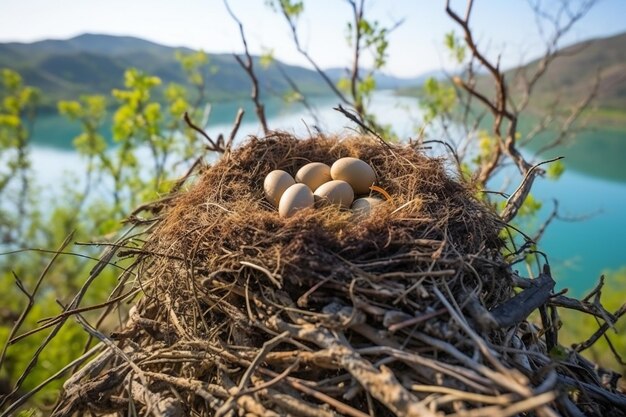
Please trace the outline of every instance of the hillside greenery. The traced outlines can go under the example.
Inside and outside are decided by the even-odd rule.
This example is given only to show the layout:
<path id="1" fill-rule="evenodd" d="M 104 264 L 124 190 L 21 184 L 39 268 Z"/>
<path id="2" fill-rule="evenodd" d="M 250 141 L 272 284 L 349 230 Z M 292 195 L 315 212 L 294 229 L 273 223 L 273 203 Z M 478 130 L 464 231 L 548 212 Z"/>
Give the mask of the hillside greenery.
<path id="1" fill-rule="evenodd" d="M 191 88 L 193 82 L 178 61 L 177 56 L 186 56 L 201 53 L 187 48 L 168 47 L 138 38 L 105 35 L 85 34 L 66 40 L 47 40 L 31 43 L 0 43 L 0 68 L 8 68 L 20 73 L 26 83 L 37 88 L 44 93 L 39 104 L 45 110 L 54 110 L 57 101 L 70 99 L 87 94 L 98 94 L 108 96 L 111 90 L 122 88 L 125 69 L 136 68 L 160 78 L 163 84 L 176 83 Z M 297 82 L 302 93 L 310 95 L 328 94 L 329 90 L 316 72 L 301 67 L 289 65 L 257 55 L 253 59 L 258 75 L 260 85 L 266 93 L 281 96 L 291 92 L 291 87 L 282 72 Z M 213 101 L 247 97 L 250 93 L 250 80 L 231 54 L 205 54 L 207 60 L 202 69 L 203 82 Z M 154 93 L 158 101 L 165 101 L 165 91 L 159 87 Z"/>
<path id="2" fill-rule="evenodd" d="M 593 90 L 597 77 L 599 77 L 599 83 L 592 107 L 586 111 L 594 124 L 623 126 L 626 119 L 626 50 L 626 33 L 613 36 L 583 41 L 561 49 L 558 57 L 551 62 L 547 70 L 535 85 L 531 100 L 534 114 L 539 114 L 557 100 L 560 107 L 567 107 L 582 99 Z M 522 84 L 521 74 L 530 73 L 538 67 L 540 59 L 536 59 L 526 64 L 507 70 L 505 75 L 513 92 Z M 424 88 L 426 80 L 420 85 L 402 87 L 397 90 L 397 94 L 424 98 L 425 94 Z M 487 95 L 494 95 L 493 86 L 487 80 L 487 76 L 478 76 L 476 87 Z M 443 83 L 450 85 L 443 80 L 439 80 Z"/>

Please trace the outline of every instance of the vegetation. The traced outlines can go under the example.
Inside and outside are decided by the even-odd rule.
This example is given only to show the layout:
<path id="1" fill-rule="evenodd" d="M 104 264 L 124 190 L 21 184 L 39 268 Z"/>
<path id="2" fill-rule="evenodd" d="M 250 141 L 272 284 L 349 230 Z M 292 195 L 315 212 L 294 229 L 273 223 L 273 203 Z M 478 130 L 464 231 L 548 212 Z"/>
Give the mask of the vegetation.
<path id="1" fill-rule="evenodd" d="M 532 96 L 534 114 L 544 113 L 556 100 L 560 106 L 568 106 L 586 97 L 594 88 L 597 78 L 599 82 L 593 103 L 596 108 L 589 110 L 589 116 L 604 123 L 612 120 L 619 122 L 623 121 L 626 104 L 626 81 L 622 75 L 626 70 L 626 33 L 610 37 L 583 41 L 557 50 L 559 59 L 554 59 L 538 81 Z M 513 90 L 518 89 L 522 83 L 521 74 L 536 71 L 540 65 L 542 59 L 536 59 L 528 63 L 505 71 L 505 75 L 511 84 Z M 397 93 L 403 95 L 420 97 L 424 95 L 422 84 L 400 88 Z M 479 77 L 477 79 L 477 88 L 488 93 L 490 88 L 488 77 Z"/>
<path id="2" fill-rule="evenodd" d="M 271 2 L 276 12 L 282 14 L 300 52 L 317 68 L 316 72 L 285 66 L 268 57 L 243 57 L 209 56 L 189 50 L 179 50 L 175 64 L 175 50 L 128 37 L 114 41 L 109 37 L 85 35 L 68 41 L 44 42 L 30 45 L 0 44 L 0 67 L 9 66 L 20 71 L 2 70 L 0 88 L 0 161 L 0 234 L 4 256 L 0 258 L 0 285 L 8 290 L 0 293 L 0 339 L 4 346 L 0 360 L 0 389 L 13 400 L 28 392 L 94 344 L 68 314 L 59 316 L 65 309 L 92 306 L 108 308 L 101 302 L 116 284 L 118 273 L 127 265 L 124 259 L 112 259 L 110 267 L 95 280 L 83 298 L 75 298 L 90 276 L 94 259 L 100 257 L 115 235 L 123 232 L 126 216 L 141 222 L 145 202 L 169 198 L 167 194 L 181 186 L 175 178 L 201 163 L 212 151 L 224 151 L 233 140 L 238 124 L 226 139 L 197 136 L 205 125 L 206 103 L 228 95 L 247 94 L 252 75 L 257 74 L 262 91 L 277 91 L 306 104 L 306 97 L 323 85 L 341 100 L 343 112 L 363 130 L 393 139 L 392 127 L 379 125 L 368 104 L 377 81 L 374 72 L 362 70 L 361 54 L 370 54 L 376 71 L 385 67 L 388 37 L 396 24 L 385 25 L 368 19 L 363 1 L 348 1 L 351 13 L 348 41 L 355 51 L 353 66 L 337 80 L 325 74 L 299 43 L 298 20 L 305 10 L 303 2 L 284 0 Z M 459 176 L 467 180 L 485 202 L 498 209 L 506 221 L 535 217 L 541 204 L 531 194 L 532 183 L 541 161 L 528 161 L 519 153 L 517 141 L 530 143 L 540 132 L 522 137 L 515 124 L 526 105 L 512 109 L 506 97 L 491 96 L 481 103 L 481 89 L 475 88 L 476 61 L 489 69 L 495 86 L 506 83 L 507 76 L 482 56 L 471 38 L 450 34 L 445 40 L 446 47 L 464 69 L 456 83 L 448 84 L 433 79 L 426 82 L 422 97 L 427 114 L 418 144 L 441 144 L 441 132 L 445 132 L 451 160 L 456 161 Z M 52 201 L 39 201 L 37 185 L 31 180 L 29 141 L 36 108 L 49 107 L 55 102 L 60 114 L 82 125 L 83 132 L 73 140 L 77 151 L 86 161 L 85 177 L 68 179 L 61 194 Z M 513 163 L 525 179 L 511 197 L 504 199 L 480 192 L 487 189 L 493 176 L 502 166 Z M 533 276 L 539 274 L 539 257 L 534 252 L 536 245 L 518 234 L 505 236 L 510 241 L 505 256 L 526 266 Z M 61 384 L 60 378 L 45 386 L 33 400 L 41 408 L 52 404 Z M 609 347 L 598 345 L 588 350 L 602 364 L 614 364 Z M 87 320 L 106 330 L 114 327 L 117 322 L 99 322 L 98 307 L 82 313 Z M 113 113 L 112 145 L 102 136 L 102 125 L 109 110 Z M 537 84 L 535 89 L 557 88 L 558 75 L 547 72 L 545 84 Z M 617 311 L 619 291 L 604 291 L 610 295 L 606 308 Z M 591 335 L 587 327 L 571 332 L 571 341 L 579 341 Z M 619 271 L 606 287 L 618 288 L 626 273 Z M 564 167 L 556 162 L 545 173 L 558 178 Z M 625 344 L 623 333 L 614 339 L 613 350 L 619 351 Z M 563 123 L 584 111 L 585 105 L 563 116 Z M 462 126 L 461 142 L 453 138 L 453 126 Z M 143 242 L 138 238 L 126 249 L 130 253 Z M 480 125 L 487 112 L 492 127 Z M 525 71 L 533 73 L 541 63 L 528 65 Z M 467 29 L 467 20 L 459 19 L 459 30 Z M 84 246 L 72 247 L 69 242 L 92 242 Z M 607 100 L 620 100 L 621 95 L 607 95 Z M 474 113 L 477 104 L 487 111 Z M 549 143 L 562 141 L 560 137 L 551 138 Z M 572 320 L 565 312 L 563 322 Z M 534 242 L 541 237 L 541 226 Z"/>
<path id="3" fill-rule="evenodd" d="M 161 79 L 163 84 L 176 83 L 189 88 L 195 88 L 193 79 L 175 59 L 176 55 L 191 56 L 199 52 L 186 48 L 172 48 L 136 38 L 86 34 L 67 40 L 47 40 L 29 44 L 11 43 L 0 44 L 0 68 L 8 68 L 20 73 L 27 84 L 37 87 L 44 93 L 41 105 L 45 110 L 53 110 L 58 100 L 69 100 L 85 94 L 98 94 L 108 96 L 111 90 L 123 87 L 124 74 L 127 68 L 137 68 Z M 206 89 L 211 92 L 211 100 L 216 101 L 238 97 L 242 98 L 248 95 L 249 83 L 245 73 L 239 70 L 238 64 L 231 54 L 211 54 L 206 56 L 207 62 L 201 67 Z M 277 61 L 267 67 L 257 65 L 259 77 L 263 89 L 280 96 L 290 91 L 291 87 L 284 77 L 283 72 L 298 82 L 299 88 L 307 94 L 325 94 L 328 90 L 314 72 L 301 67 L 287 65 Z M 165 101 L 165 92 L 158 88 L 154 97 L 159 101 Z M 260 57 L 254 57 L 255 63 L 259 63 Z"/>

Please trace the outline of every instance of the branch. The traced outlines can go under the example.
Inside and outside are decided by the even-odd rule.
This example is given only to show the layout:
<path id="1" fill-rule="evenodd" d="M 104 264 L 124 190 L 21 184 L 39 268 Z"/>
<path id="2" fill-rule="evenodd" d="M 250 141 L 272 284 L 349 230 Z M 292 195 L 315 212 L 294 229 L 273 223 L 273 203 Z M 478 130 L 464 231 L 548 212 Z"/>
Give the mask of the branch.
<path id="1" fill-rule="evenodd" d="M 260 99 L 260 93 L 258 79 L 254 71 L 253 61 L 249 51 L 245 34 L 242 22 L 237 17 L 231 9 L 229 5 L 228 0 L 224 0 L 224 4 L 229 14 L 236 23 L 237 23 L 244 48 L 245 56 L 245 62 L 240 56 L 233 54 L 238 63 L 244 70 L 246 72 L 252 83 L 252 87 L 251 98 L 255 106 L 255 111 L 260 122 L 265 135 L 269 135 L 269 130 L 266 118 L 264 105 L 262 103 Z"/>
<path id="2" fill-rule="evenodd" d="M 335 95 L 339 98 L 342 103 L 347 105 L 351 105 L 350 101 L 345 96 L 337 87 L 325 72 L 315 61 L 301 45 L 294 20 L 289 14 L 282 2 L 278 2 L 282 12 L 290 28 L 292 34 L 292 38 L 298 52 L 309 62 Z"/>
<path id="3" fill-rule="evenodd" d="M 527 171 L 526 175 L 521 183 L 515 191 L 511 195 L 507 201 L 506 205 L 500 215 L 505 222 L 511 221 L 517 214 L 529 193 L 532 187 L 532 185 L 537 174 L 543 171 L 537 169 L 542 165 L 560 160 L 565 158 L 561 156 L 549 160 L 543 161 L 533 166 Z"/>
<path id="4" fill-rule="evenodd" d="M 371 134 L 377 138 L 386 148 L 390 150 L 392 149 L 391 145 L 386 142 L 380 135 L 371 128 L 365 124 L 365 122 L 361 120 L 356 116 L 347 110 L 339 103 L 338 107 L 334 107 L 333 109 L 339 112 L 349 119 L 358 125 L 363 129 Z"/>
<path id="5" fill-rule="evenodd" d="M 25 289 L 21 281 L 14 272 L 17 287 L 28 297 L 28 303 L 10 331 L 9 335 L 0 355 L 0 369 L 4 362 L 10 341 L 21 327 L 33 306 L 35 298 L 42 283 L 48 272 L 59 256 L 71 241 L 74 235 L 72 231 L 64 240 L 52 258 L 48 263 L 38 278 L 34 288 L 30 293 Z M 8 399 L 18 392 L 26 377 L 35 366 L 39 355 L 42 349 L 38 349 L 35 353 L 22 374 L 16 383 L 12 391 L 7 395 L 3 399 L 0 403 L 0 407 L 5 404 Z"/>
<path id="6" fill-rule="evenodd" d="M 531 281 L 532 286 L 522 291 L 506 302 L 493 309 L 491 312 L 497 323 L 500 328 L 507 328 L 516 325 L 528 317 L 532 311 L 545 304 L 549 299 L 555 284 L 546 265 L 542 274 L 537 278 Z"/>

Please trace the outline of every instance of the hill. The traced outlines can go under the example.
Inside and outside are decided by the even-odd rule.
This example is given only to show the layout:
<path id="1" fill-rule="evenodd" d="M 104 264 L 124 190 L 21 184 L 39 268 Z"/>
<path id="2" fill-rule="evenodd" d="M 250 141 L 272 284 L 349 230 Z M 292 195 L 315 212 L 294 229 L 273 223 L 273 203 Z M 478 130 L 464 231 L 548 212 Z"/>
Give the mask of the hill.
<path id="1" fill-rule="evenodd" d="M 592 90 L 598 71 L 601 78 L 595 104 L 604 111 L 600 113 L 595 117 L 615 115 L 615 111 L 622 112 L 626 109 L 626 32 L 615 36 L 588 40 L 563 48 L 560 52 L 561 56 L 554 60 L 533 91 L 534 98 L 533 107 L 540 109 L 558 96 L 562 97 L 561 103 L 565 104 L 572 103 L 586 96 Z M 506 70 L 506 76 L 512 86 L 513 94 L 520 82 L 519 74 L 526 73 L 530 75 L 540 62 L 536 59 L 522 66 Z M 477 87 L 489 94 L 493 85 L 491 79 L 487 76 L 477 79 Z M 422 89 L 418 86 L 399 88 L 398 93 L 404 95 L 419 96 Z"/>
<path id="2" fill-rule="evenodd" d="M 195 51 L 188 48 L 175 48 L 132 37 L 91 34 L 84 34 L 67 40 L 46 40 L 30 43 L 0 43 L 0 68 L 9 68 L 20 72 L 27 83 L 41 89 L 44 96 L 43 106 L 53 107 L 57 100 L 75 98 L 83 94 L 110 94 L 111 89 L 123 87 L 123 72 L 131 66 L 160 77 L 165 84 L 169 82 L 186 83 L 186 77 L 175 57 L 176 52 L 190 53 Z M 231 54 L 209 54 L 209 67 L 216 69 L 215 73 L 207 68 L 207 88 L 210 99 L 218 101 L 229 98 L 248 96 L 250 89 L 249 79 Z M 289 86 L 276 66 L 281 65 L 287 74 L 298 83 L 303 92 L 311 94 L 324 94 L 329 91 L 316 72 L 304 68 L 275 62 L 267 68 L 261 68 L 258 57 L 254 57 L 259 81 L 265 92 L 280 94 L 289 91 Z"/>
<path id="3" fill-rule="evenodd" d="M 626 109 L 626 33 L 610 37 L 588 40 L 563 48 L 560 52 L 561 56 L 552 62 L 547 72 L 538 83 L 536 87 L 537 94 L 536 98 L 539 99 L 561 95 L 567 103 L 582 98 L 592 89 L 598 72 L 600 76 L 600 82 L 596 102 L 599 107 L 609 109 Z M 535 60 L 520 68 L 530 73 L 537 67 L 539 60 Z M 507 76 L 514 80 L 515 74 L 520 70 L 516 68 L 507 72 Z"/>
<path id="4" fill-rule="evenodd" d="M 437 78 L 441 77 L 443 73 L 440 70 L 430 71 L 415 77 L 398 77 L 382 72 L 378 72 L 374 74 L 377 89 L 397 89 L 411 87 L 422 84 L 426 79 L 432 76 Z M 350 73 L 348 68 L 333 67 L 331 68 L 325 69 L 325 73 L 334 81 L 338 81 L 339 79 L 349 77 Z M 361 71 L 365 74 L 365 69 Z"/>

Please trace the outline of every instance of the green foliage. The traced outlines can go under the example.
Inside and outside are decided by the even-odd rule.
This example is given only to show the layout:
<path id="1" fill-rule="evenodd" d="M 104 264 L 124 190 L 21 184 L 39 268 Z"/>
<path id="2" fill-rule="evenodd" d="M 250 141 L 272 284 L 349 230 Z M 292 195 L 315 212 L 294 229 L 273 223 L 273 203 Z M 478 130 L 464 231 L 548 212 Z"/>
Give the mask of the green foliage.
<path id="1" fill-rule="evenodd" d="M 533 194 L 529 194 L 525 200 L 520 208 L 518 215 L 522 217 L 531 218 L 535 216 L 539 211 L 542 207 L 542 202 L 536 199 Z"/>
<path id="2" fill-rule="evenodd" d="M 168 191 L 172 183 L 173 167 L 186 164 L 206 152 L 192 130 L 187 127 L 180 117 L 187 111 L 194 120 L 200 120 L 202 101 L 189 102 L 190 91 L 179 84 L 169 84 L 164 88 L 165 104 L 154 101 L 154 91 L 161 83 L 160 79 L 136 69 L 129 69 L 124 76 L 125 88 L 113 90 L 113 124 L 110 134 L 103 132 L 109 101 L 102 95 L 83 96 L 78 99 L 58 102 L 59 113 L 82 127 L 82 132 L 73 139 L 76 150 L 88 163 L 85 178 L 68 178 L 59 194 L 40 199 L 32 186 L 24 194 L 23 204 L 28 213 L 22 229 L 33 232 L 16 234 L 22 247 L 54 248 L 72 231 L 76 241 L 108 240 L 120 230 L 124 217 L 135 206 Z M 2 98 L 4 103 L 0 109 L 0 133 L 2 152 L 23 152 L 20 164 L 13 167 L 13 174 L 27 173 L 29 166 L 28 151 L 28 113 L 35 105 L 36 90 L 23 84 L 18 74 L 5 70 L 2 74 Z M 62 310 L 55 300 L 68 301 L 79 290 L 94 264 L 85 258 L 61 254 L 45 277 L 34 304 L 18 334 L 39 327 L 41 318 L 57 316 Z M 44 252 L 30 251 L 16 256 L 0 258 L 0 284 L 5 290 L 0 293 L 0 305 L 14 314 L 23 310 L 28 301 L 15 284 L 14 273 L 28 292 L 33 290 L 38 276 L 52 256 Z M 43 351 L 34 369 L 25 380 L 22 389 L 28 391 L 82 353 L 86 342 L 86 334 L 79 325 L 68 322 Z M 14 384 L 49 331 L 42 331 L 8 348 L 6 358 L 0 370 L 0 378 Z M 114 288 L 120 269 L 112 267 L 103 272 L 91 286 L 81 305 L 100 304 Z M 207 60 L 196 54 L 191 57 L 180 55 L 181 64 L 190 78 L 189 85 L 195 85 L 199 91 L 205 84 L 204 75 L 209 72 Z M 33 399 L 38 406 L 53 403 L 63 381 L 57 379 Z M 6 344 L 13 321 L 0 322 L 0 344 Z M 99 257 L 98 247 L 84 247 L 79 251 L 86 257 Z M 2 215 L 0 219 L 1 230 L 11 230 L 12 220 Z M 117 267 L 124 267 L 127 261 L 119 261 Z M 7 181 L 0 194 L 12 184 Z M 105 135 L 113 138 L 113 143 L 106 141 Z M 77 188 L 76 183 L 84 183 L 84 187 Z"/>
<path id="3" fill-rule="evenodd" d="M 462 64 L 465 60 L 467 51 L 467 47 L 463 41 L 459 39 L 455 33 L 452 31 L 445 34 L 444 41 L 444 46 L 448 51 L 452 59 L 455 60 L 457 64 Z"/>
<path id="4" fill-rule="evenodd" d="M 549 179 L 554 180 L 558 180 L 561 176 L 565 170 L 565 165 L 560 159 L 549 164 L 546 170 L 546 174 Z"/>
<path id="5" fill-rule="evenodd" d="M 434 120 L 434 119 L 443 115 L 449 115 L 453 110 L 457 102 L 457 97 L 454 89 L 451 85 L 442 82 L 433 77 L 429 77 L 425 82 L 422 88 L 423 96 L 421 101 L 420 99 L 420 107 L 425 111 L 425 123 L 429 123 Z"/>
<path id="6" fill-rule="evenodd" d="M 560 343 L 565 346 L 583 342 L 589 338 L 600 326 L 597 320 L 592 316 L 573 310 L 559 309 L 562 325 L 562 336 Z M 607 311 L 614 313 L 624 304 L 624 288 L 626 288 L 626 267 L 615 271 L 608 271 L 605 275 L 605 285 L 602 292 L 602 302 Z M 626 370 L 626 366 L 618 361 L 605 337 L 603 337 L 587 350 L 582 353 L 596 363 L 603 367 L 615 370 L 624 374 Z M 610 328 L 606 334 L 616 352 L 623 356 L 626 351 L 626 321 L 623 317 L 617 323 L 614 330 Z"/>
<path id="7" fill-rule="evenodd" d="M 266 0 L 265 4 L 275 10 L 280 9 L 291 19 L 297 19 L 301 15 L 304 10 L 304 2 L 300 0 Z"/>
<path id="8" fill-rule="evenodd" d="M 270 67 L 274 62 L 275 61 L 274 54 L 274 50 L 272 49 L 264 49 L 262 54 L 261 54 L 259 58 L 259 62 L 262 68 L 266 69 Z"/>
<path id="9" fill-rule="evenodd" d="M 26 225 L 26 218 L 36 214 L 28 206 L 31 185 L 30 180 L 30 168 L 29 145 L 30 133 L 34 120 L 35 111 L 39 98 L 39 91 L 31 86 L 24 85 L 22 78 L 18 73 L 8 69 L 1 69 L 0 74 L 0 165 L 0 211 L 0 242 L 9 243 L 15 243 L 24 237 L 27 232 Z"/>
<path id="10" fill-rule="evenodd" d="M 144 69 L 160 76 L 164 87 L 171 82 L 181 84 L 189 90 L 191 104 L 206 102 L 206 96 L 198 99 L 197 90 L 200 79 L 193 75 L 195 84 L 190 82 L 188 72 L 176 61 L 177 57 L 192 55 L 194 60 L 204 55 L 208 61 L 199 65 L 205 85 L 204 91 L 214 100 L 245 99 L 249 96 L 249 85 L 247 77 L 231 54 L 209 54 L 161 45 L 139 39 L 104 35 L 84 35 L 77 39 L 57 40 L 53 49 L 29 44 L 1 44 L 2 48 L 10 53 L 0 53 L 0 68 L 6 67 L 28 75 L 28 82 L 46 93 L 40 97 L 40 111 L 54 112 L 60 100 L 74 100 L 83 95 L 100 95 L 109 96 L 112 89 L 123 87 L 123 75 L 125 70 L 132 67 Z M 301 91 L 308 94 L 317 94 L 328 89 L 324 83 L 313 71 L 284 65 L 284 71 L 294 80 L 299 82 Z M 263 88 L 268 85 L 281 94 L 290 89 L 289 83 L 285 80 L 277 66 L 271 66 L 263 75 Z M 154 92 L 154 100 L 162 102 L 163 88 L 158 88 Z M 59 65 L 46 65 L 53 62 Z"/>

